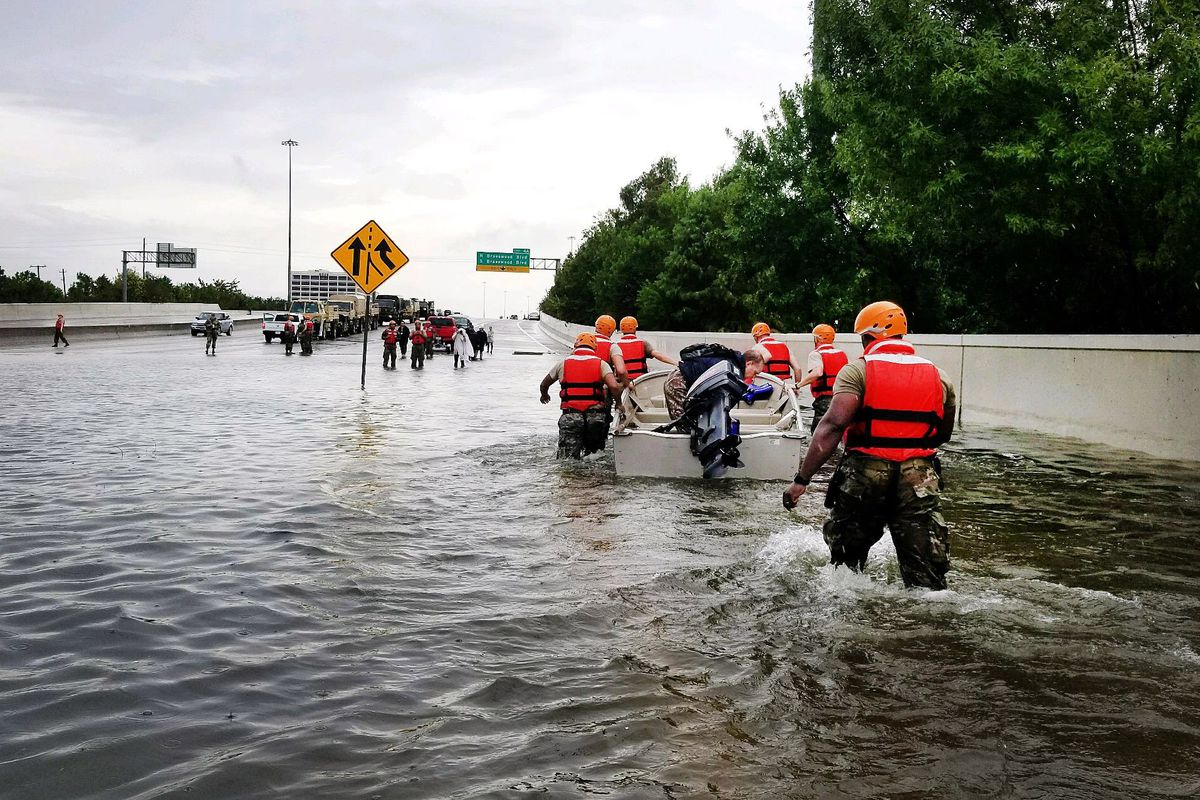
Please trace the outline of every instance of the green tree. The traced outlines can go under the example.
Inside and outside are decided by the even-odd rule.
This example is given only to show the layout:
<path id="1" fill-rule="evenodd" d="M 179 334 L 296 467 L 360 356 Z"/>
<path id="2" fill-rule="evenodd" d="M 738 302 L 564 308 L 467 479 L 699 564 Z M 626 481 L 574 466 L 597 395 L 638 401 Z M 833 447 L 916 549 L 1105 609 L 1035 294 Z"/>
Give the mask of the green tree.
<path id="1" fill-rule="evenodd" d="M 34 272 L 24 271 L 9 275 L 4 268 L 0 268 L 0 302 L 13 303 L 19 302 L 34 303 L 56 302 L 63 300 L 63 294 L 60 288 L 53 283 L 40 279 Z"/>

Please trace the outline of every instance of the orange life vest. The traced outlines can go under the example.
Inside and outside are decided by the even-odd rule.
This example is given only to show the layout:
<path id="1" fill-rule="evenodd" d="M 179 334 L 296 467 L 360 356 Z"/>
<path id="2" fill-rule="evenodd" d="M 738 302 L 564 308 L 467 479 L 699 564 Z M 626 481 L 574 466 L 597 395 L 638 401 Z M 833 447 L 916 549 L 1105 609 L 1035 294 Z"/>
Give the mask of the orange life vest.
<path id="1" fill-rule="evenodd" d="M 899 462 L 915 457 L 929 457 L 935 454 L 937 446 L 936 434 L 944 414 L 943 385 L 937 369 L 931 362 L 916 355 L 912 345 L 899 340 L 880 340 L 868 347 L 863 357 L 866 365 L 865 392 L 861 406 L 846 434 L 845 444 L 846 448 L 872 457 Z"/>
<path id="2" fill-rule="evenodd" d="M 398 338 L 398 333 L 396 329 L 390 328 L 384 333 L 384 344 L 393 347 L 396 345 Z"/>
<path id="3" fill-rule="evenodd" d="M 559 394 L 562 401 L 559 408 L 580 411 L 585 411 L 605 401 L 605 385 L 602 375 L 602 362 L 591 348 L 580 347 L 564 360 Z"/>
<path id="4" fill-rule="evenodd" d="M 767 350 L 769 357 L 765 362 L 765 373 L 781 378 L 792 377 L 792 370 L 790 362 L 790 351 L 786 344 L 776 341 L 770 335 L 759 340 L 758 344 Z"/>
<path id="5" fill-rule="evenodd" d="M 631 380 L 648 372 L 646 352 L 646 343 L 632 334 L 627 334 L 622 336 L 618 343 L 625 364 L 627 376 Z"/>
<path id="6" fill-rule="evenodd" d="M 415 328 L 410 338 L 411 343 L 415 346 L 425 345 L 426 340 L 425 335 L 420 328 Z"/>
<path id="7" fill-rule="evenodd" d="M 826 396 L 832 396 L 834 383 L 837 374 L 848 362 L 848 358 L 845 352 L 839 350 L 828 344 L 822 344 L 815 349 L 821 355 L 823 372 L 810 386 L 811 392 L 814 398 Z"/>
<path id="8" fill-rule="evenodd" d="M 601 360 L 606 362 L 610 361 L 610 355 L 612 343 L 609 337 L 602 334 L 596 333 L 596 354 Z"/>

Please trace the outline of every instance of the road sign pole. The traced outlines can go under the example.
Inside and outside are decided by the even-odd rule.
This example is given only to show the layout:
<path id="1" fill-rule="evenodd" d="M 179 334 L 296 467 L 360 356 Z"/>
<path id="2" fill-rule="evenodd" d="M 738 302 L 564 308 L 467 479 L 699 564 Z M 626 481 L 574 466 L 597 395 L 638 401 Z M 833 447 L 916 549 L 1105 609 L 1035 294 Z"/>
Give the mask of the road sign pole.
<path id="1" fill-rule="evenodd" d="M 370 324 L 364 324 L 363 338 L 363 355 L 362 362 L 361 385 L 362 390 L 365 390 L 365 379 L 367 362 L 368 337 L 370 329 Z M 370 296 L 368 293 L 367 301 L 368 313 L 370 309 Z"/>

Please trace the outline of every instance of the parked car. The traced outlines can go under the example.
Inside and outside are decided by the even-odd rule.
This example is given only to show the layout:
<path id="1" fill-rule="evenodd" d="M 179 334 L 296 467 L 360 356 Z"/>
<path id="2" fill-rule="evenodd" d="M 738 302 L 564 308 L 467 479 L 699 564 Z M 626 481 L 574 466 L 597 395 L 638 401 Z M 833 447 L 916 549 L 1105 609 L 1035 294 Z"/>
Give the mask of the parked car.
<path id="1" fill-rule="evenodd" d="M 513 320 L 518 320 L 519 316 L 517 314 L 513 314 L 508 317 L 508 319 Z"/>
<path id="2" fill-rule="evenodd" d="M 527 320 L 540 320 L 540 312 L 535 311 L 527 314 L 525 318 Z"/>
<path id="3" fill-rule="evenodd" d="M 276 312 L 274 313 L 265 313 L 262 325 L 262 331 L 266 342 L 271 343 L 276 336 L 282 338 L 285 323 L 290 319 L 294 326 L 294 330 L 298 333 L 303 322 L 303 316 L 299 314 L 286 312 Z"/>
<path id="4" fill-rule="evenodd" d="M 453 318 L 457 326 L 471 330 L 475 327 L 471 319 L 465 315 L 459 314 L 455 314 Z"/>
<path id="5" fill-rule="evenodd" d="M 220 327 L 220 332 L 231 337 L 233 328 L 234 322 L 231 316 L 224 312 L 207 312 L 198 315 L 190 324 L 190 331 L 192 336 L 197 336 L 205 332 L 205 326 L 208 319 L 211 315 L 215 314 Z"/>

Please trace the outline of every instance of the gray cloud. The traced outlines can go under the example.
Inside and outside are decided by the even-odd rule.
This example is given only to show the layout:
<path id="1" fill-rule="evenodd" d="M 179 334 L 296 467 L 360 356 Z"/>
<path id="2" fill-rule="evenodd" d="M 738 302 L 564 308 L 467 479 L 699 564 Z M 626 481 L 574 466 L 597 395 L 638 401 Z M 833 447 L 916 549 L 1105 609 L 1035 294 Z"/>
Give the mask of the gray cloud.
<path id="1" fill-rule="evenodd" d="M 524 246 L 555 256 L 615 198 L 617 189 L 662 154 L 672 154 L 701 181 L 733 157 L 724 129 L 754 127 L 779 88 L 806 75 L 807 14 L 793 3 L 646 2 L 59 2 L 7 2 L 0 12 L 0 42 L 7 64 L 0 74 L 0 265 L 57 262 L 71 271 L 119 262 L 119 241 L 137 246 L 142 236 L 201 247 L 201 277 L 236 277 L 255 292 L 282 292 L 287 156 L 279 141 L 295 137 L 296 248 L 317 262 L 350 231 L 374 216 L 413 254 L 422 255 L 396 279 L 469 301 L 482 279 L 471 267 L 474 249 Z M 54 249 L 65 233 L 100 245 Z M 503 277 L 541 288 L 544 280 Z"/>

